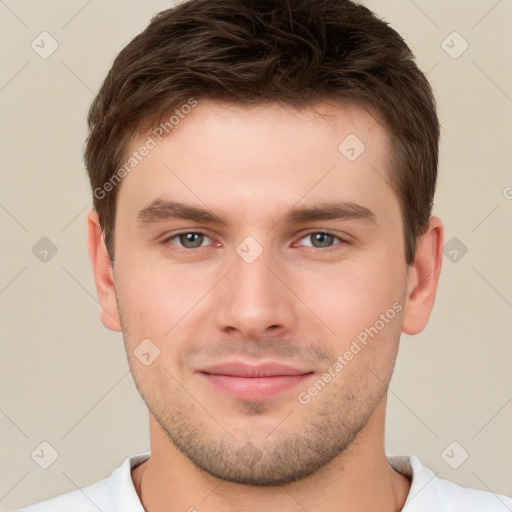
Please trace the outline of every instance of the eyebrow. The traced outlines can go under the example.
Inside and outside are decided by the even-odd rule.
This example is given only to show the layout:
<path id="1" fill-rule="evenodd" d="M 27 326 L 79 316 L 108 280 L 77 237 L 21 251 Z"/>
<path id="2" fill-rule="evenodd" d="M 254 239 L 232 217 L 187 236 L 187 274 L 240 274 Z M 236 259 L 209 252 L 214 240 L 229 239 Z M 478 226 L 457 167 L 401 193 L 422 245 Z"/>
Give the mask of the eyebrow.
<path id="1" fill-rule="evenodd" d="M 376 223 L 376 215 L 368 208 L 353 202 L 327 202 L 309 207 L 292 208 L 284 215 L 280 222 L 299 224 L 312 221 L 331 220 L 360 220 L 370 223 Z M 137 224 L 146 225 L 172 219 L 182 219 L 202 223 L 218 224 L 228 226 L 226 219 L 208 210 L 176 201 L 168 200 L 155 200 L 137 213 Z"/>

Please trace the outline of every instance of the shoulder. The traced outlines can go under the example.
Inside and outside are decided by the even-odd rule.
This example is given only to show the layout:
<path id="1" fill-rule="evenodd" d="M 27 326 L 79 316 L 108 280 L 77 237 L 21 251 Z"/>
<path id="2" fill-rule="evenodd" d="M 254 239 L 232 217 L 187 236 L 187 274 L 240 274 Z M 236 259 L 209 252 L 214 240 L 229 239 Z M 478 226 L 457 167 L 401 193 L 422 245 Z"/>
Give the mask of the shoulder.
<path id="1" fill-rule="evenodd" d="M 512 498 L 491 492 L 461 486 L 448 480 L 438 478 L 433 472 L 422 464 L 416 456 L 412 455 L 408 457 L 396 457 L 388 458 L 392 466 L 400 472 L 412 478 L 411 487 L 404 506 L 401 512 L 431 512 L 435 510 L 439 512 L 512 512 Z"/>
<path id="2" fill-rule="evenodd" d="M 11 512 L 96 512 L 100 511 L 105 512 L 145 512 L 135 490 L 131 476 L 131 469 L 149 457 L 149 452 L 132 456 L 125 459 L 121 466 L 115 469 L 109 477 L 84 487 Z"/>

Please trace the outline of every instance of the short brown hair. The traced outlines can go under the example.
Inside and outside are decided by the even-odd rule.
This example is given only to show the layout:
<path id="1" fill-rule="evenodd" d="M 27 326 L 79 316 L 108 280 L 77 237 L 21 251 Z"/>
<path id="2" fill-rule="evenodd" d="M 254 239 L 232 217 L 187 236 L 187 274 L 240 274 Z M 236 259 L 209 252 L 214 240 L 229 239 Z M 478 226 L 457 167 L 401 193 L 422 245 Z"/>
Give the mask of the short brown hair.
<path id="1" fill-rule="evenodd" d="M 89 133 L 84 157 L 94 196 L 94 207 L 98 212 L 110 258 L 114 262 L 114 232 L 117 188 L 113 178 L 120 179 L 119 169 L 134 138 L 148 133 L 177 107 L 205 98 L 249 105 L 276 102 L 304 108 L 322 100 L 344 100 L 366 107 L 378 116 L 391 140 L 389 159 L 393 168 L 388 178 L 397 195 L 401 208 L 406 264 L 413 264 L 418 237 L 425 232 L 431 213 L 437 178 L 439 126 L 433 94 L 425 75 L 416 66 L 412 52 L 399 34 L 365 7 L 348 0 L 188 0 L 153 17 L 147 28 L 133 39 L 117 56 L 90 109 L 88 119 Z"/>

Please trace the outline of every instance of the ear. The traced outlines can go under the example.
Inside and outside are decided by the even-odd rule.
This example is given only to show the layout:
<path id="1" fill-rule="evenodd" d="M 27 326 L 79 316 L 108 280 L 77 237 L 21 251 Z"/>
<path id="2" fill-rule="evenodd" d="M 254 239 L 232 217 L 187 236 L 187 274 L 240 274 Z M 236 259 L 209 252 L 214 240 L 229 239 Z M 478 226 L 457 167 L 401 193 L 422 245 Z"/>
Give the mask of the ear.
<path id="1" fill-rule="evenodd" d="M 443 255 L 444 229 L 441 220 L 437 217 L 431 217 L 427 229 L 423 235 L 419 238 L 414 263 L 409 267 L 408 280 L 408 286 L 402 330 L 405 334 L 414 335 L 420 333 L 427 325 L 433 306 L 442 264 Z"/>
<path id="2" fill-rule="evenodd" d="M 99 220 L 98 214 L 96 210 L 92 210 L 87 217 L 87 236 L 88 250 L 94 276 L 98 298 L 101 306 L 100 313 L 100 319 L 104 326 L 112 331 L 121 332 L 121 323 L 116 298 L 114 277 L 112 264 L 106 248 Z"/>

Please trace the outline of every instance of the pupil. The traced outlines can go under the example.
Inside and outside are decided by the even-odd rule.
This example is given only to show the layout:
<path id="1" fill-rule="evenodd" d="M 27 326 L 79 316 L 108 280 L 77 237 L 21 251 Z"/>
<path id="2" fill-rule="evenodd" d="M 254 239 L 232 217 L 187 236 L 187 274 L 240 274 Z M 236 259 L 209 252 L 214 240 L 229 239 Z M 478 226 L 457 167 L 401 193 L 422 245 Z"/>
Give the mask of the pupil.
<path id="1" fill-rule="evenodd" d="M 320 242 L 320 246 L 325 247 L 333 236 L 326 233 L 316 233 L 315 236 L 316 241 Z"/>
<path id="2" fill-rule="evenodd" d="M 192 248 L 193 247 L 197 247 L 201 245 L 200 237 L 202 236 L 201 234 L 197 233 L 188 233 L 184 235 L 187 243 L 191 243 Z M 199 245 L 197 242 L 198 238 L 199 240 Z M 184 245 L 186 246 L 186 242 Z"/>

